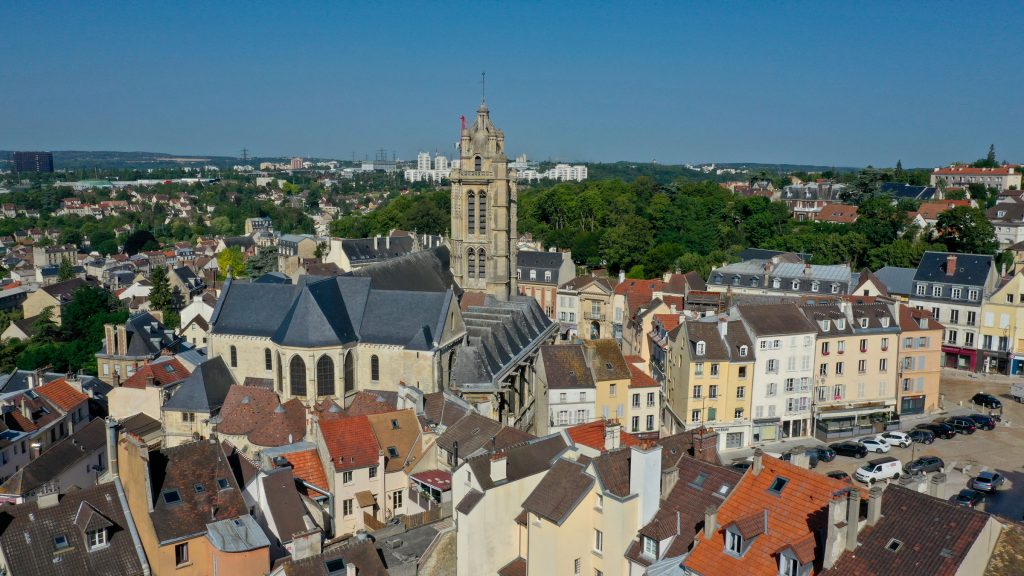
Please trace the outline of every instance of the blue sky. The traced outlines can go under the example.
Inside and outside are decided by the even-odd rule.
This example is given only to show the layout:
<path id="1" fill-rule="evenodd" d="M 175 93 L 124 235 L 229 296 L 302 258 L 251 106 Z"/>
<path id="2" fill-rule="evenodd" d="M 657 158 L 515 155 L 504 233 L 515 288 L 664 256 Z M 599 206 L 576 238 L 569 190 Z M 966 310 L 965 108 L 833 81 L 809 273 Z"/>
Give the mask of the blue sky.
<path id="1" fill-rule="evenodd" d="M 460 113 L 471 117 L 480 99 L 480 71 L 487 71 L 487 97 L 495 123 L 505 130 L 509 151 L 541 159 L 609 161 L 813 163 L 826 165 L 927 166 L 982 157 L 993 142 L 1001 159 L 1024 163 L 1021 104 L 1024 4 L 821 2 L 614 3 L 610 2 L 320 3 L 205 2 L 117 3 L 51 1 L 4 3 L 5 25 L 0 41 L 5 66 L 0 78 L 0 149 L 137 150 L 195 154 L 238 154 L 243 145 L 256 154 L 357 158 L 383 147 L 407 159 L 421 149 L 452 151 Z"/>

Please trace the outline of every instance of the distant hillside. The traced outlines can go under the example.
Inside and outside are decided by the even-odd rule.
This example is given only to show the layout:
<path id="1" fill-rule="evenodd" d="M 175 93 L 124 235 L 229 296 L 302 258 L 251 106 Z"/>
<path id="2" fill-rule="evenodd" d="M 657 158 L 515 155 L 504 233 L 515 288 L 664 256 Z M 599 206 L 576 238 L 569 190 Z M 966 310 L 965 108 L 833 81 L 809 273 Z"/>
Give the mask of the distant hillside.
<path id="1" fill-rule="evenodd" d="M 119 169 L 132 168 L 141 169 L 212 165 L 222 168 L 227 168 L 238 163 L 238 158 L 219 156 L 205 155 L 179 156 L 170 154 L 150 152 L 88 151 L 54 151 L 54 167 L 58 170 L 73 170 L 90 168 L 109 169 Z M 0 158 L 5 163 L 12 157 L 13 151 L 0 150 Z"/>
<path id="2" fill-rule="evenodd" d="M 632 181 L 641 176 L 649 177 L 663 184 L 668 184 L 680 178 L 687 180 L 713 180 L 717 181 L 744 180 L 751 175 L 764 171 L 774 174 L 785 174 L 797 172 L 819 172 L 833 169 L 833 167 L 808 165 L 752 163 L 727 163 L 715 164 L 717 168 L 747 169 L 751 174 L 713 174 L 691 169 L 683 165 L 661 164 L 646 162 L 633 162 L 621 161 L 612 163 L 587 163 L 589 179 L 617 178 L 627 181 Z M 858 168 L 842 167 L 834 169 L 840 172 L 854 172 Z"/>

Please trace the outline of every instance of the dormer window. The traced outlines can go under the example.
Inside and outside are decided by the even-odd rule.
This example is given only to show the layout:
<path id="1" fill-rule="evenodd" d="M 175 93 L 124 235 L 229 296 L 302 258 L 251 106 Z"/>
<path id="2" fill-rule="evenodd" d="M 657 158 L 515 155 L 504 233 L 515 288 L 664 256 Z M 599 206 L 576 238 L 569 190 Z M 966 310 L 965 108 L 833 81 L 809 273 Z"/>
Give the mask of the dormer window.
<path id="1" fill-rule="evenodd" d="M 800 283 L 798 280 L 794 280 L 793 282 L 792 280 L 791 286 L 792 290 L 799 290 L 800 288 Z"/>
<path id="2" fill-rule="evenodd" d="M 831 284 L 831 293 L 835 294 L 839 293 L 840 288 L 840 284 L 836 283 L 832 283 L 834 284 Z"/>
<path id="3" fill-rule="evenodd" d="M 883 316 L 880 320 L 882 327 L 886 328 L 889 327 L 890 320 L 888 316 Z"/>
<path id="4" fill-rule="evenodd" d="M 723 278 L 721 274 L 716 274 L 715 277 L 715 282 L 716 284 L 720 284 L 723 282 Z"/>
<path id="5" fill-rule="evenodd" d="M 868 326 L 868 319 L 866 318 L 861 318 L 860 320 L 860 324 L 861 328 L 867 328 Z"/>
<path id="6" fill-rule="evenodd" d="M 773 288 L 777 289 L 781 288 L 781 281 L 779 278 L 775 278 L 774 280 L 773 278 Z"/>
<path id="7" fill-rule="evenodd" d="M 550 282 L 552 278 L 552 274 L 551 271 L 545 271 L 544 277 L 545 281 Z"/>
<path id="8" fill-rule="evenodd" d="M 743 537 L 739 533 L 732 530 L 726 530 L 726 551 L 736 556 L 741 556 L 744 549 Z"/>
<path id="9" fill-rule="evenodd" d="M 811 287 L 812 292 L 818 292 L 820 288 L 820 282 L 816 281 L 812 282 Z"/>
<path id="10" fill-rule="evenodd" d="M 932 287 L 932 296 L 935 297 L 941 297 L 942 293 L 942 287 L 939 285 L 937 285 Z"/>
<path id="11" fill-rule="evenodd" d="M 699 356 L 703 356 L 705 353 L 706 349 L 706 345 L 704 341 L 698 341 L 696 345 L 696 354 Z"/>
<path id="12" fill-rule="evenodd" d="M 750 281 L 750 285 L 753 287 L 758 287 L 759 285 L 759 279 L 756 277 L 752 277 Z"/>
<path id="13" fill-rule="evenodd" d="M 87 532 L 87 543 L 90 550 L 106 546 L 108 541 L 107 538 L 107 528 L 103 528 Z"/>
<path id="14" fill-rule="evenodd" d="M 746 357 L 748 353 L 748 347 L 745 345 L 741 345 L 739 348 L 739 353 L 740 357 Z"/>
<path id="15" fill-rule="evenodd" d="M 732 278 L 732 284 L 736 286 L 740 285 L 741 280 L 740 276 L 737 275 Z"/>
<path id="16" fill-rule="evenodd" d="M 827 320 L 821 320 L 820 323 L 819 323 L 823 332 L 828 332 L 830 329 L 830 325 L 831 327 L 830 321 L 826 319 Z"/>
<path id="17" fill-rule="evenodd" d="M 786 554 L 780 554 L 779 559 L 780 565 L 779 576 L 799 576 L 801 566 L 798 560 Z"/>
<path id="18" fill-rule="evenodd" d="M 836 326 L 838 330 L 845 330 L 846 326 L 846 320 L 844 319 L 837 319 L 836 322 Z"/>
<path id="19" fill-rule="evenodd" d="M 530 270 L 530 280 L 536 280 L 537 276 L 537 271 L 535 270 Z"/>

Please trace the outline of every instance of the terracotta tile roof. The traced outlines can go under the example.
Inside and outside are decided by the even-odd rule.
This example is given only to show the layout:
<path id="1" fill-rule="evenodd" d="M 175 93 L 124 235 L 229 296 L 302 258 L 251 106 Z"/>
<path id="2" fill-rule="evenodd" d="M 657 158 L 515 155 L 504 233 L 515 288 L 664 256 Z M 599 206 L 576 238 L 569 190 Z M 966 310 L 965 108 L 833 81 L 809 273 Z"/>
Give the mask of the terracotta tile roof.
<path id="1" fill-rule="evenodd" d="M 130 377 L 122 383 L 122 387 L 143 389 L 147 386 L 148 378 L 152 377 L 155 386 L 164 386 L 181 381 L 188 377 L 190 372 L 176 357 L 155 364 L 151 363 L 141 367 Z"/>
<path id="2" fill-rule="evenodd" d="M 566 432 L 575 444 L 588 446 L 597 450 L 605 451 L 605 438 L 606 426 L 613 423 L 607 420 L 598 420 L 593 422 L 577 425 L 566 429 Z M 620 445 L 626 447 L 640 444 L 639 441 L 628 433 L 619 425 Z"/>
<path id="3" fill-rule="evenodd" d="M 368 415 L 394 411 L 397 410 L 397 392 L 389 391 L 383 391 L 366 390 L 357 392 L 345 412 L 350 415 Z"/>
<path id="4" fill-rule="evenodd" d="M 640 388 L 659 387 L 658 382 L 636 365 L 632 364 L 627 364 L 631 374 L 630 388 Z"/>
<path id="5" fill-rule="evenodd" d="M 295 478 L 302 480 L 325 490 L 329 488 L 328 480 L 318 453 L 316 449 L 310 449 L 287 453 L 282 455 L 292 467 L 292 473 Z M 319 496 L 319 494 L 303 487 L 299 490 L 311 497 Z"/>
<path id="6" fill-rule="evenodd" d="M 718 528 L 710 542 L 698 533 L 693 553 L 684 561 L 684 566 L 706 576 L 734 574 L 776 576 L 779 572 L 777 552 L 789 544 L 798 543 L 826 529 L 827 516 L 825 512 L 833 495 L 848 489 L 849 485 L 844 482 L 792 465 L 769 456 L 763 456 L 764 469 L 756 476 L 750 471 L 744 475 L 718 512 Z M 760 534 L 749 543 L 747 552 L 740 559 L 729 555 L 724 550 L 725 528 L 735 524 L 743 532 Z M 779 477 L 788 480 L 780 492 L 771 492 L 770 488 Z"/>
<path id="7" fill-rule="evenodd" d="M 612 339 L 603 339 L 599 340 L 592 340 L 584 342 L 595 381 L 602 381 L 628 379 L 631 375 L 617 342 Z"/>
<path id="8" fill-rule="evenodd" d="M 623 447 L 615 450 L 603 453 L 592 461 L 597 475 L 604 489 L 614 495 L 624 498 L 630 494 L 630 464 L 632 449 Z"/>
<path id="9" fill-rule="evenodd" d="M 368 415 L 368 419 L 376 437 L 378 443 L 385 452 L 385 472 L 391 472 L 400 471 L 408 465 L 418 462 L 422 455 L 422 436 L 419 421 L 413 408 L 404 410 Z"/>
<path id="10" fill-rule="evenodd" d="M 248 434 L 248 438 L 254 445 L 271 447 L 289 444 L 300 441 L 305 437 L 306 429 L 306 408 L 299 399 L 293 398 L 274 408 L 263 421 L 262 425 L 258 426 Z"/>
<path id="11" fill-rule="evenodd" d="M 527 561 L 521 557 L 516 558 L 498 570 L 498 576 L 527 576 Z"/>
<path id="12" fill-rule="evenodd" d="M 87 402 L 89 397 L 66 382 L 65 378 L 57 378 L 57 379 L 36 387 L 35 392 L 45 398 L 65 412 L 69 412 L 83 403 Z"/>
<path id="13" fill-rule="evenodd" d="M 908 214 L 912 220 L 916 214 L 920 214 L 925 220 L 933 220 L 937 219 L 939 215 L 951 209 L 960 206 L 971 207 L 971 200 L 945 200 L 943 201 L 922 202 L 915 213 Z"/>
<path id="14" fill-rule="evenodd" d="M 919 310 L 906 306 L 901 306 L 898 319 L 901 331 L 905 332 L 918 331 L 935 330 L 944 331 L 944 326 L 935 320 L 929 311 L 925 310 Z"/>
<path id="15" fill-rule="evenodd" d="M 313 409 L 316 413 L 319 420 L 332 420 L 346 417 L 348 416 L 344 409 L 336 402 L 332 399 L 328 398 L 323 398 L 314 405 Z"/>
<path id="16" fill-rule="evenodd" d="M 217 431 L 222 434 L 233 435 L 247 435 L 256 429 L 266 425 L 265 421 L 279 404 L 278 396 L 274 391 L 261 388 L 254 388 L 231 384 L 220 411 L 221 422 L 217 426 Z"/>
<path id="17" fill-rule="evenodd" d="M 624 296 L 628 316 L 632 317 L 641 308 L 650 303 L 655 292 L 663 292 L 666 288 L 666 283 L 659 279 L 646 280 L 628 279 L 616 285 L 615 294 Z"/>
<path id="18" fill-rule="evenodd" d="M 322 436 L 331 458 L 332 463 L 338 472 L 378 465 L 380 448 L 369 420 L 366 416 L 355 416 L 318 422 Z"/>
<path id="19" fill-rule="evenodd" d="M 671 331 L 680 325 L 681 321 L 679 314 L 656 314 L 655 319 L 660 322 L 666 331 Z"/>
<path id="20" fill-rule="evenodd" d="M 877 524 L 863 528 L 858 536 L 859 545 L 853 554 L 845 551 L 828 575 L 851 576 L 865 574 L 926 574 L 934 576 L 950 576 L 961 573 L 961 564 L 991 517 L 983 512 L 959 506 L 892 484 L 885 489 L 882 496 L 882 516 Z M 897 551 L 889 550 L 888 546 L 895 539 L 903 544 Z"/>
<path id="21" fill-rule="evenodd" d="M 1021 173 L 1017 170 L 1018 166 L 1009 165 L 990 168 L 978 168 L 967 166 L 952 166 L 944 168 L 937 168 L 933 170 L 933 174 L 941 176 L 944 175 L 1008 175 L 1012 173 Z"/>
<path id="22" fill-rule="evenodd" d="M 523 503 L 523 508 L 556 524 L 560 525 L 582 500 L 594 484 L 594 478 L 586 473 L 584 465 L 564 459 L 558 459 L 548 472 Z"/>

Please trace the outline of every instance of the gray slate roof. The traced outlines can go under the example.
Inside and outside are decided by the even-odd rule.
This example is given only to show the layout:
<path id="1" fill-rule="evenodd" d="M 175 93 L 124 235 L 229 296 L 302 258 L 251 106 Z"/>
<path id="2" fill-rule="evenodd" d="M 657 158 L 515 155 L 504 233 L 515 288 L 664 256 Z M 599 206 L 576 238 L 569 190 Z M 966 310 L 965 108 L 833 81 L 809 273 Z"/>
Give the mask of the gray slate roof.
<path id="1" fill-rule="evenodd" d="M 875 277 L 885 285 L 887 292 L 891 295 L 909 295 L 913 293 L 913 280 L 917 272 L 917 268 L 907 268 L 891 266 L 886 266 L 873 273 Z"/>
<path id="2" fill-rule="evenodd" d="M 927 282 L 979 287 L 984 287 L 988 278 L 988 274 L 994 264 L 992 256 L 988 255 L 966 254 L 953 254 L 956 258 L 956 270 L 951 274 L 947 273 L 947 260 L 951 253 L 939 252 L 926 252 L 921 259 L 914 278 L 914 282 Z"/>
<path id="3" fill-rule="evenodd" d="M 524 251 L 518 251 L 517 256 L 516 268 L 520 273 L 520 282 L 557 284 L 559 280 L 558 273 L 562 263 L 563 257 L 562 253 L 558 252 Z M 530 279 L 530 270 L 537 270 L 536 279 Z M 545 280 L 545 272 L 551 272 L 551 280 Z"/>
<path id="4" fill-rule="evenodd" d="M 397 290 L 441 292 L 452 288 L 460 296 L 461 291 L 456 284 L 451 272 L 450 253 L 445 245 L 436 248 L 417 252 L 369 265 L 347 273 L 349 276 L 366 277 L 371 278 L 375 290 Z"/>
<path id="5" fill-rule="evenodd" d="M 203 363 L 186 379 L 181 383 L 167 402 L 162 406 L 162 410 L 197 412 L 215 412 L 221 407 L 231 386 L 236 384 L 222 357 L 218 356 Z"/>

